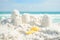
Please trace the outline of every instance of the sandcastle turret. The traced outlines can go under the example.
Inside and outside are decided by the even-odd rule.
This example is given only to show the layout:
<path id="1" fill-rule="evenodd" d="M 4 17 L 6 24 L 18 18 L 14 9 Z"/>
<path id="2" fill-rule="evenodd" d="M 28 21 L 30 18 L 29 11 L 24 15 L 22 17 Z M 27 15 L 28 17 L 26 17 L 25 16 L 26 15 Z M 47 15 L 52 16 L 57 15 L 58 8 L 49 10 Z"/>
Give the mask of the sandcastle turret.
<path id="1" fill-rule="evenodd" d="M 30 15 L 26 13 L 22 15 L 22 21 L 23 23 L 27 23 L 30 22 Z"/>
<path id="2" fill-rule="evenodd" d="M 13 24 L 16 25 L 20 25 L 22 21 L 21 18 L 21 16 L 18 10 L 13 10 L 12 16 L 11 16 Z"/>
<path id="3" fill-rule="evenodd" d="M 0 21 L 0 27 L 1 25 L 1 19 Z"/>
<path id="4" fill-rule="evenodd" d="M 45 14 L 42 18 L 41 22 L 41 26 L 48 27 L 50 22 L 49 19 L 50 18 L 46 15 Z"/>

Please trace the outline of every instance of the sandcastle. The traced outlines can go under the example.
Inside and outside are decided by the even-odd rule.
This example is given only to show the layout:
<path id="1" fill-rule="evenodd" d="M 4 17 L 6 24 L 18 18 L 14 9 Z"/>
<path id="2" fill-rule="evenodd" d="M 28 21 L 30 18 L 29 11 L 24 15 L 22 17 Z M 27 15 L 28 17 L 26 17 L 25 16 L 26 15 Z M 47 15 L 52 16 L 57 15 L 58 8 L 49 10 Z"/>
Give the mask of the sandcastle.
<path id="1" fill-rule="evenodd" d="M 22 22 L 25 23 L 31 22 L 30 21 L 30 15 L 26 13 L 25 12 L 22 16 Z"/>
<path id="2" fill-rule="evenodd" d="M 7 19 L 2 19 L 2 21 L 0 21 L 0 25 L 1 27 L 0 27 L 0 31 L 2 31 L 0 32 L 0 40 L 52 40 L 52 39 L 55 40 L 54 38 L 57 38 L 56 40 L 59 40 L 60 37 L 60 32 L 58 32 L 54 30 L 53 32 L 51 29 L 48 28 L 48 29 L 46 27 L 49 27 L 50 24 L 49 23 L 51 22 L 49 22 L 50 20 L 49 20 L 49 16 L 48 15 L 44 15 L 41 17 L 40 15 L 39 17 L 36 16 L 36 17 L 35 16 L 31 16 L 30 14 L 25 13 L 21 15 L 20 12 L 18 10 L 15 10 L 12 12 L 11 18 L 9 19 L 8 17 Z M 3 20 L 6 20 L 6 23 L 5 24 L 2 24 L 2 21 L 4 22 Z M 54 35 L 53 35 L 54 34 Z M 59 37 L 59 38 L 58 38 Z"/>
<path id="3" fill-rule="evenodd" d="M 18 10 L 14 10 L 11 17 L 12 19 L 13 24 L 16 26 L 16 25 L 20 25 L 22 23 L 21 16 Z"/>
<path id="4" fill-rule="evenodd" d="M 48 23 L 50 23 L 49 18 L 47 15 L 44 15 L 42 18 L 41 25 L 45 27 L 47 27 L 51 24 Z"/>

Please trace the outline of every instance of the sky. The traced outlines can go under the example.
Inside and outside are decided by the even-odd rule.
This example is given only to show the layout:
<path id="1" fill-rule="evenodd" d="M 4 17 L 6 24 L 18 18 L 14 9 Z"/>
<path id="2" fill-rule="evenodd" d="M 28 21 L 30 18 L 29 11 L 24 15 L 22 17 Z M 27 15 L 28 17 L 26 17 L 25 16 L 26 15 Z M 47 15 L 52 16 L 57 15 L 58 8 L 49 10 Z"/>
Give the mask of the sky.
<path id="1" fill-rule="evenodd" d="M 60 0 L 0 0 L 0 11 L 11 11 L 15 9 L 19 10 L 20 11 L 27 11 L 40 12 L 60 12 Z"/>

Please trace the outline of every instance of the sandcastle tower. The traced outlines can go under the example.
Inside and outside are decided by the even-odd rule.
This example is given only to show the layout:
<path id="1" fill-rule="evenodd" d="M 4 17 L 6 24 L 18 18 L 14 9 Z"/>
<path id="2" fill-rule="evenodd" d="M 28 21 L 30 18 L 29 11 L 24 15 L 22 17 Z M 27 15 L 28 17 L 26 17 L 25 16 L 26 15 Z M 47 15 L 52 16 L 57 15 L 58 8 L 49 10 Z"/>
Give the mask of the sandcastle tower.
<path id="1" fill-rule="evenodd" d="M 47 15 L 44 15 L 42 18 L 41 22 L 41 26 L 46 27 L 48 27 L 50 23 L 49 18 Z"/>
<path id="2" fill-rule="evenodd" d="M 22 23 L 21 16 L 18 10 L 14 10 L 11 16 L 12 20 L 12 23 L 17 26 L 18 25 L 20 25 Z"/>
<path id="3" fill-rule="evenodd" d="M 31 15 L 30 20 L 31 18 L 30 25 L 34 26 L 36 21 L 36 19 L 33 15 L 32 17 Z"/>
<path id="4" fill-rule="evenodd" d="M 1 18 L 0 20 L 0 27 L 1 25 Z"/>
<path id="5" fill-rule="evenodd" d="M 1 25 L 1 19 L 0 21 L 0 27 Z"/>
<path id="6" fill-rule="evenodd" d="M 30 21 L 30 15 L 26 13 L 22 15 L 22 22 L 25 23 L 29 23 Z"/>

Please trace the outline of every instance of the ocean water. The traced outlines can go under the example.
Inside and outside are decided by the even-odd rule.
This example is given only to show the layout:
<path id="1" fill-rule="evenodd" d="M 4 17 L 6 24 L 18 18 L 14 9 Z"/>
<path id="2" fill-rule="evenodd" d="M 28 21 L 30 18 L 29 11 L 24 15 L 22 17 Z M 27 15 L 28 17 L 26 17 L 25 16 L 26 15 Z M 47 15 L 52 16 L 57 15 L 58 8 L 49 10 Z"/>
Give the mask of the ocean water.
<path id="1" fill-rule="evenodd" d="M 35 14 L 39 14 L 37 15 L 42 14 L 49 14 L 50 16 L 50 14 L 54 15 L 58 15 L 56 14 L 60 15 L 60 12 L 20 12 L 20 14 L 22 14 L 26 13 L 34 15 Z M 6 17 L 6 18 L 10 16 L 11 13 L 12 15 L 12 12 L 0 12 L 0 20 L 2 17 Z"/>
<path id="2" fill-rule="evenodd" d="M 33 14 L 60 14 L 60 12 L 19 12 L 22 14 L 26 13 Z M 13 12 L 0 12 L 0 14 L 11 14 Z"/>

